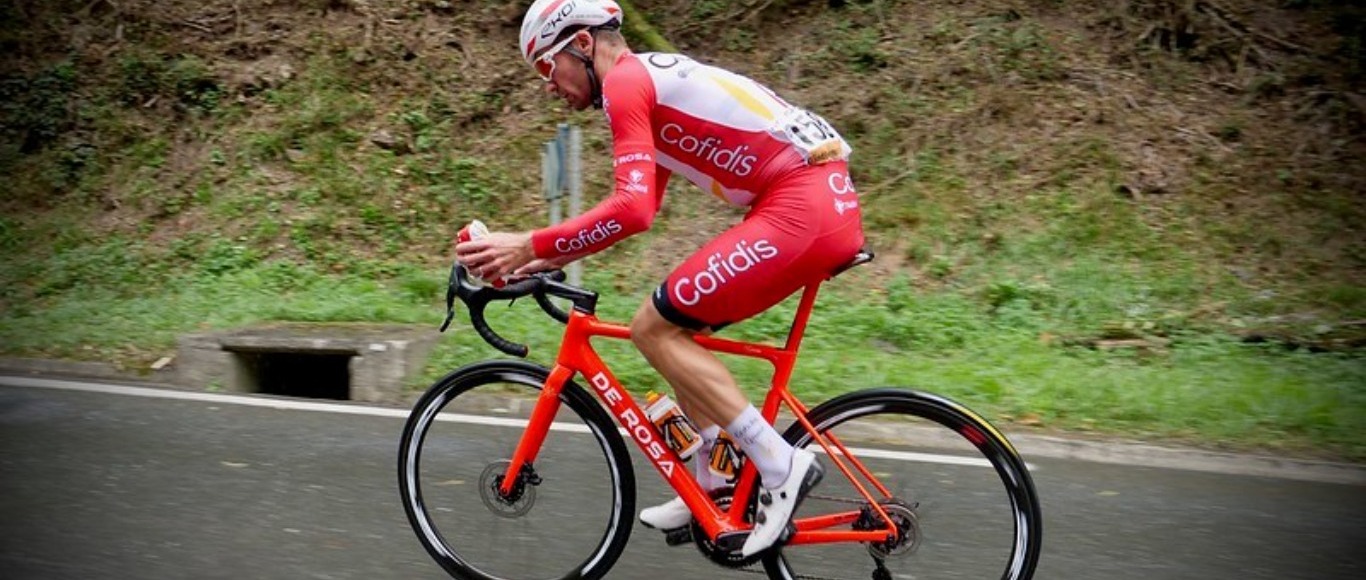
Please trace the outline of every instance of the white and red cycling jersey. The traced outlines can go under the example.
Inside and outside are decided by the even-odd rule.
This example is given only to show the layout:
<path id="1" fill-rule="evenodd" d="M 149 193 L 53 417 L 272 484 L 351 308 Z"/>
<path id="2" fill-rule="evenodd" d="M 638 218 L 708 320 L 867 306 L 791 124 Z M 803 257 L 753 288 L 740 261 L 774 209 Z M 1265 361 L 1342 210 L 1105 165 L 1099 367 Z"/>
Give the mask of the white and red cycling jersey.
<path id="1" fill-rule="evenodd" d="M 752 79 L 675 54 L 625 53 L 602 81 L 603 103 L 613 137 L 615 192 L 590 211 L 566 222 L 532 233 L 535 256 L 542 258 L 594 253 L 651 226 L 670 175 L 678 174 L 705 191 L 734 205 L 753 207 L 744 224 L 712 241 L 745 257 L 731 261 L 736 265 L 763 262 L 777 274 L 801 270 L 837 267 L 858 251 L 863 239 L 856 197 L 844 161 L 852 151 L 843 138 L 820 117 L 788 103 Z M 786 293 L 773 299 L 769 291 L 723 291 L 736 286 L 760 287 L 761 279 L 745 285 L 735 267 L 726 267 L 723 250 L 720 268 L 714 252 L 699 251 L 664 282 L 661 312 L 688 326 L 717 326 L 760 312 L 800 286 L 783 284 Z M 710 312 L 697 296 L 697 282 L 710 291 L 704 295 L 724 311 Z M 774 191 L 791 200 L 809 198 L 810 204 L 765 203 L 765 197 L 779 197 Z M 842 231 L 842 242 L 810 245 L 835 230 Z M 724 298 L 734 292 L 747 296 L 748 307 Z M 682 284 L 678 292 L 664 290 Z"/>
<path id="2" fill-rule="evenodd" d="M 677 173 L 704 190 L 735 205 L 747 206 L 786 173 L 805 167 L 813 152 L 826 155 L 821 161 L 847 158 L 851 148 L 822 119 L 785 101 L 751 79 L 674 54 L 624 54 L 603 81 L 604 108 L 612 133 L 617 199 L 564 224 L 536 232 L 534 247 L 538 258 L 593 252 L 648 228 L 670 174 Z"/>

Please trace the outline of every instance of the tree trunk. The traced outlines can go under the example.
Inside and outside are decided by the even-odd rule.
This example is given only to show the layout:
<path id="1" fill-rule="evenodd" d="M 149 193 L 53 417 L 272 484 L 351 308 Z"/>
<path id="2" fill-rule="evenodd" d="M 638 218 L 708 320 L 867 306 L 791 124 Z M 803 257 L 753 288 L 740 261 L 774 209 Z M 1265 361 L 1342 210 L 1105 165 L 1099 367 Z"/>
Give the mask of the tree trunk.
<path id="1" fill-rule="evenodd" d="M 674 53 L 678 52 L 674 46 L 654 29 L 645 18 L 642 12 L 636 9 L 629 0 L 617 0 L 623 11 L 623 32 L 637 48 L 643 51 Z"/>

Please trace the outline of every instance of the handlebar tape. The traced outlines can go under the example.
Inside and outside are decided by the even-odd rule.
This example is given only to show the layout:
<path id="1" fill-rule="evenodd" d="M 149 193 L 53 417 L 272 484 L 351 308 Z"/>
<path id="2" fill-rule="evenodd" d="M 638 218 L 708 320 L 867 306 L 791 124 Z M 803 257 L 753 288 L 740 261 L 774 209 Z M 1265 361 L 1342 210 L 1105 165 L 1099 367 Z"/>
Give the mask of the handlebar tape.
<path id="1" fill-rule="evenodd" d="M 484 317 L 484 311 L 487 301 L 478 301 L 469 304 L 472 324 L 479 335 L 488 343 L 504 353 L 524 359 L 529 353 L 529 348 L 525 345 L 512 342 L 503 338 L 490 328 Z"/>

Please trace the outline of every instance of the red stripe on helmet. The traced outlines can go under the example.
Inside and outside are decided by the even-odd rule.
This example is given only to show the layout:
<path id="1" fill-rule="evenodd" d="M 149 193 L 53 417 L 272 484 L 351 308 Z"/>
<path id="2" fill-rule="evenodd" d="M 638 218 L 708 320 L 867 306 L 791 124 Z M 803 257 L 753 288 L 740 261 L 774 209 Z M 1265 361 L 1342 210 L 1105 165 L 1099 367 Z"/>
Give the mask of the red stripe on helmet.
<path id="1" fill-rule="evenodd" d="M 569 0 L 561 0 L 554 3 L 549 6 L 538 16 L 538 20 L 543 19 L 548 15 L 555 11 L 563 4 Z"/>

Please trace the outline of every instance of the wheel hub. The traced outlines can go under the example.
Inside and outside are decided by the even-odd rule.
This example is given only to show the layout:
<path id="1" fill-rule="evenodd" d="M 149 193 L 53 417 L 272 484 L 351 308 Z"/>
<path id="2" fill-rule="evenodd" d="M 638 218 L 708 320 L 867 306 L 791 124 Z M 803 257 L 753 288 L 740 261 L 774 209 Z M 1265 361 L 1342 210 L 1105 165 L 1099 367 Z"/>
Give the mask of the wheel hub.
<path id="1" fill-rule="evenodd" d="M 489 464 L 481 473 L 479 485 L 481 499 L 490 512 L 498 516 L 511 519 L 523 516 L 530 511 L 535 502 L 536 492 L 535 485 L 541 482 L 528 467 L 524 466 L 517 479 L 510 494 L 504 495 L 501 490 L 506 471 L 511 462 L 510 460 L 501 460 Z"/>
<path id="2" fill-rule="evenodd" d="M 879 504 L 898 531 L 895 540 L 868 544 L 868 550 L 874 558 L 880 559 L 905 557 L 916 552 L 922 540 L 920 526 L 913 506 L 902 500 L 895 499 Z M 867 522 L 860 522 L 866 529 L 881 529 L 885 525 L 875 511 L 868 509 L 867 513 L 869 517 Z"/>

